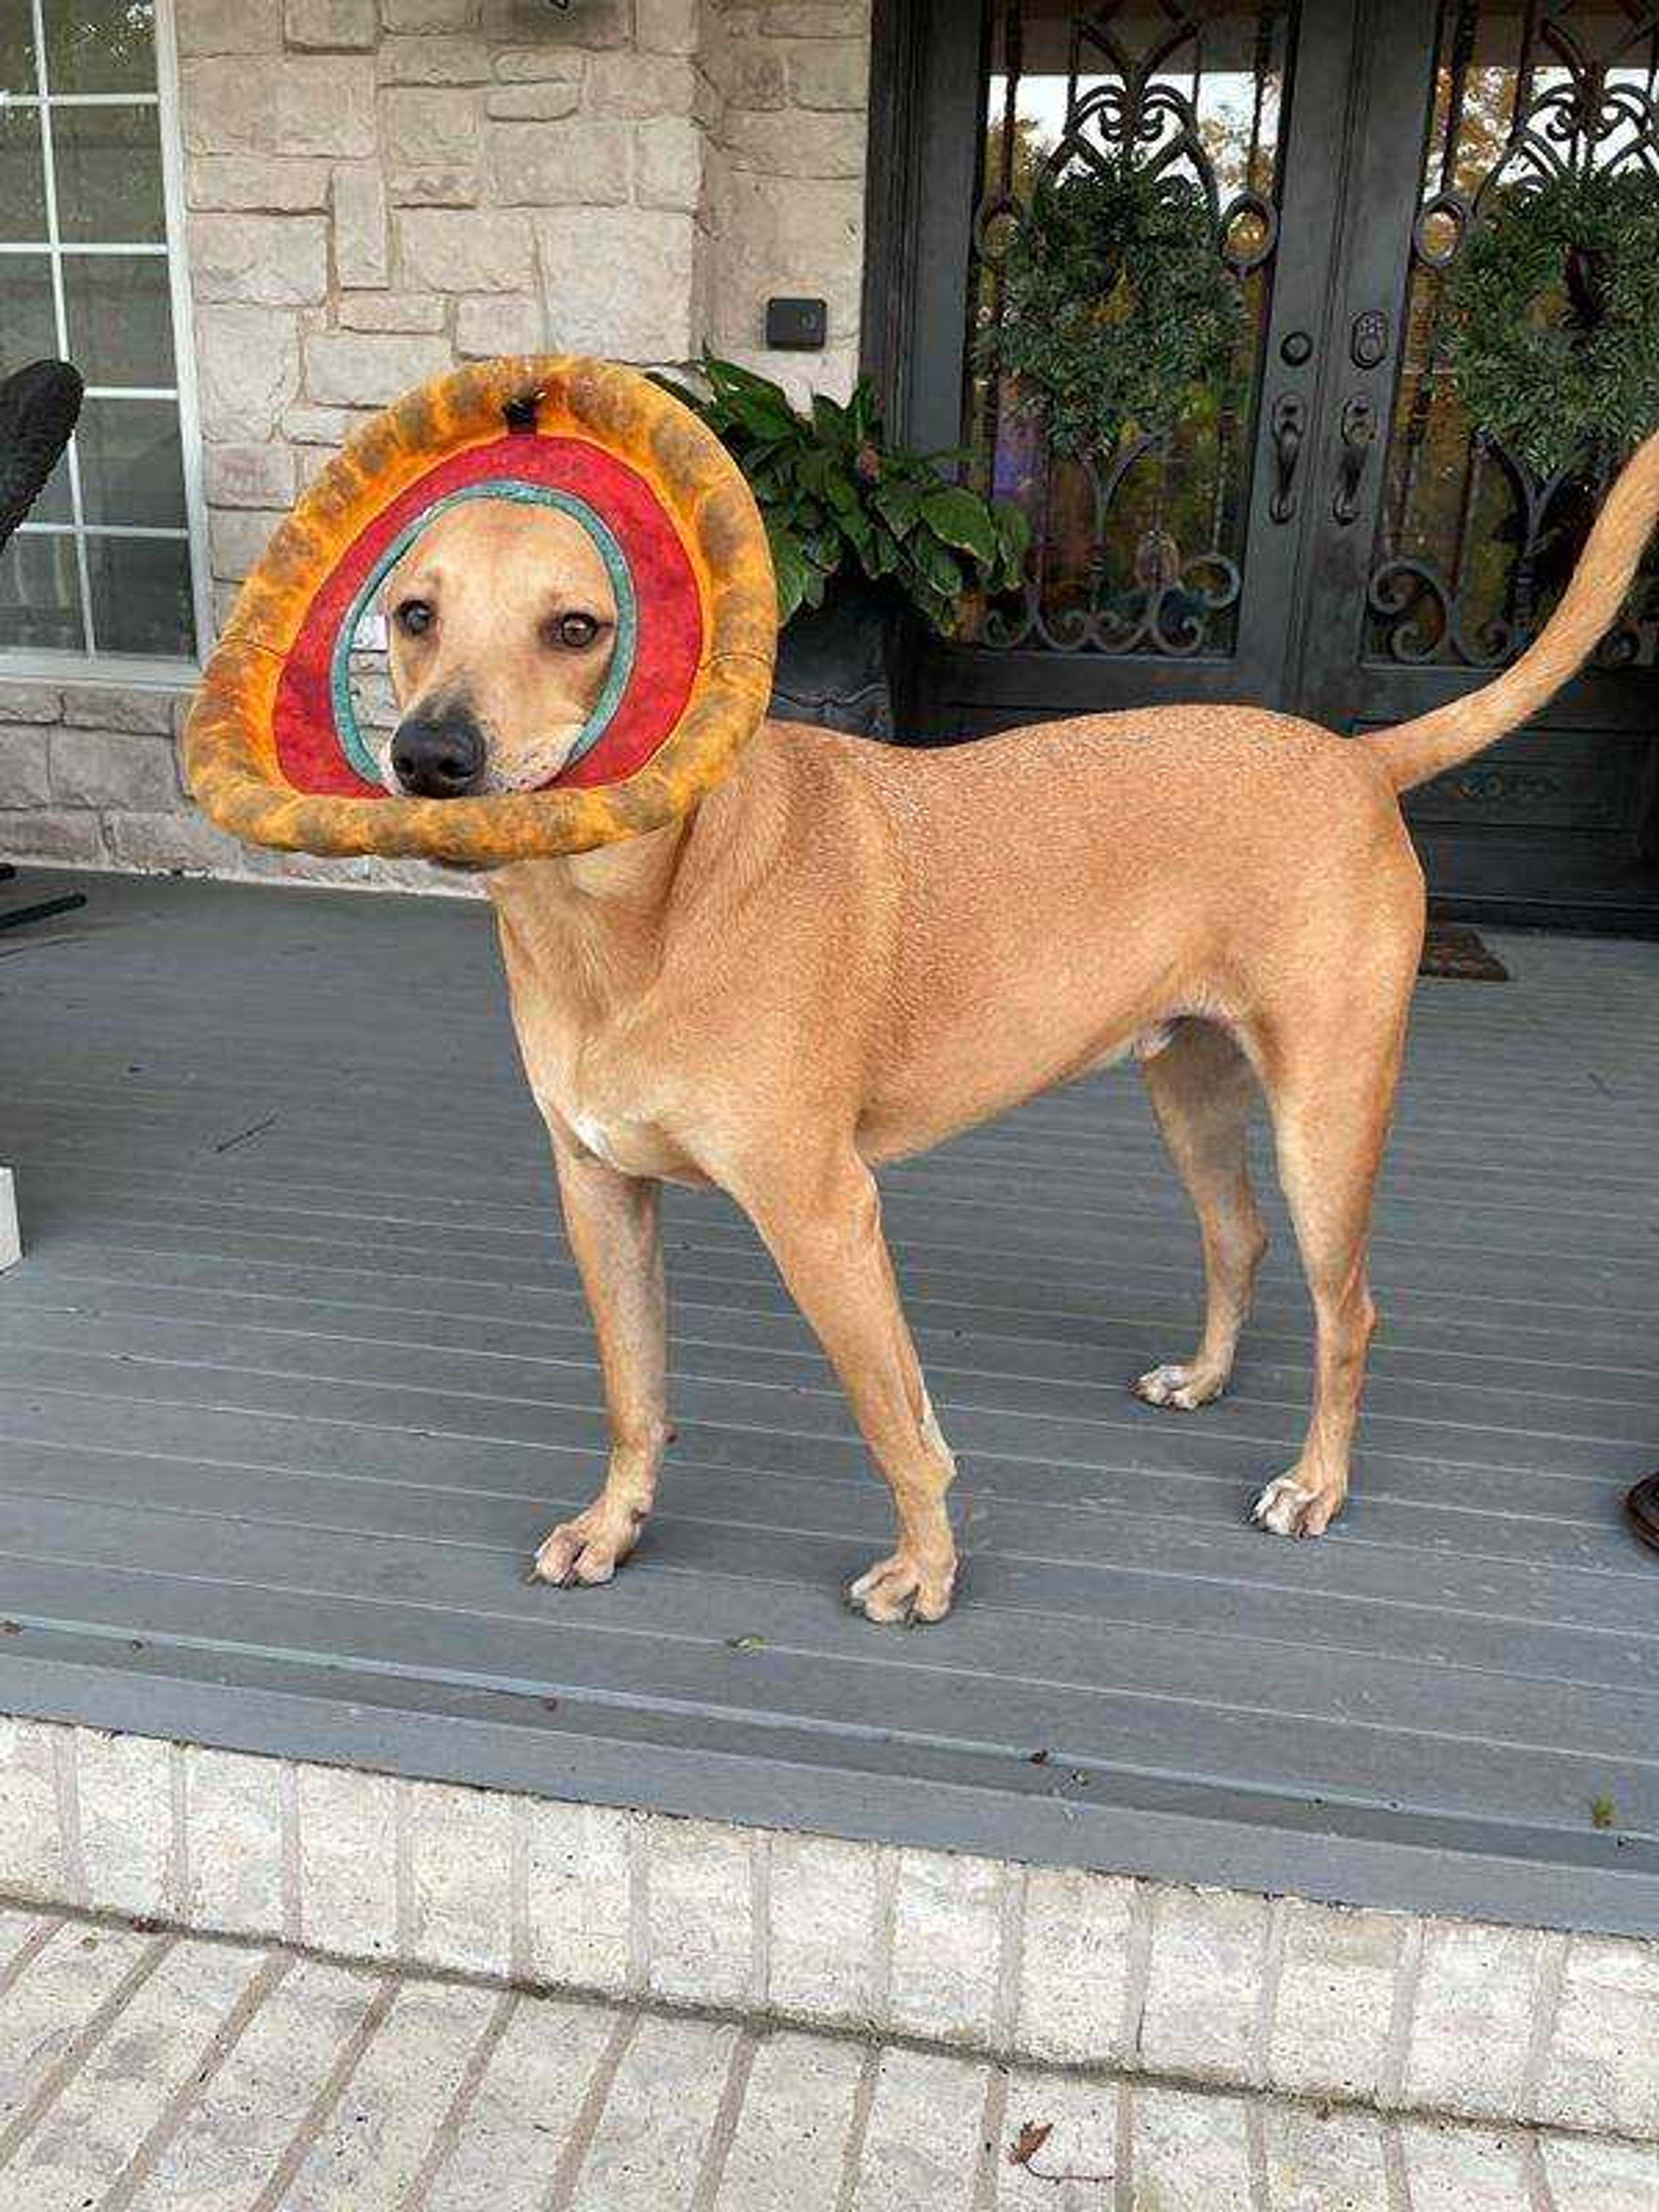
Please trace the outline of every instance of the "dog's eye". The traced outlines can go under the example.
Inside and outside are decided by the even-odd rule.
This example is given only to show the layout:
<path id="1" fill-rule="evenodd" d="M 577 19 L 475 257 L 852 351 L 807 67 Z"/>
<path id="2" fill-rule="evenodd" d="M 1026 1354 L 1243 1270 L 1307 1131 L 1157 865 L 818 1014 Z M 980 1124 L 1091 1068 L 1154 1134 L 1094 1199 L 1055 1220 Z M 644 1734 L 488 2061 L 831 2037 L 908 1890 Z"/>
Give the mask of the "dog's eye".
<path id="1" fill-rule="evenodd" d="M 408 635 L 419 636 L 428 631 L 435 619 L 435 611 L 428 602 L 412 598 L 400 604 L 396 610 L 395 617 L 400 629 Z"/>
<path id="2" fill-rule="evenodd" d="M 563 614 L 551 625 L 549 641 L 567 648 L 579 650 L 589 647 L 598 635 L 600 625 L 598 620 L 589 614 L 574 611 Z"/>

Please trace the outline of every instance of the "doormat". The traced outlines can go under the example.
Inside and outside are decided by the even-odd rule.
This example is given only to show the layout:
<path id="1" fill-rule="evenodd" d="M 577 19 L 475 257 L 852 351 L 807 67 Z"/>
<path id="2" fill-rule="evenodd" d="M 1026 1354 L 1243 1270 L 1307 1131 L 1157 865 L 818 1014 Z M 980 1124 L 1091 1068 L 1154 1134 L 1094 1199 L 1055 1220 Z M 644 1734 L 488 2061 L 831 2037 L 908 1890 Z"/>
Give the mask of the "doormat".
<path id="1" fill-rule="evenodd" d="M 1427 927 L 1419 972 L 1423 976 L 1498 982 L 1509 981 L 1509 972 L 1474 928 L 1465 925 L 1431 922 Z"/>

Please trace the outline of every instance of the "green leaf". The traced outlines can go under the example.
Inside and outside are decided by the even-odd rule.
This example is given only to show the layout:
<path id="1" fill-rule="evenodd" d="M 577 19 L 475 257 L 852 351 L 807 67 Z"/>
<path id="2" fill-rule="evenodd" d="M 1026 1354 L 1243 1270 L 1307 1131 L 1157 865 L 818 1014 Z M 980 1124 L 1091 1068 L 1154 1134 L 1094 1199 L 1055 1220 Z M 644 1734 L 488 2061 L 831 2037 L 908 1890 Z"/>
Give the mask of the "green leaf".
<path id="1" fill-rule="evenodd" d="M 921 511 L 921 497 L 913 486 L 907 483 L 890 480 L 880 484 L 872 495 L 872 502 L 878 514 L 897 538 L 904 538 L 914 526 Z"/>
<path id="2" fill-rule="evenodd" d="M 812 568 L 796 540 L 788 532 L 769 522 L 768 534 L 778 594 L 780 622 L 787 622 L 808 597 L 811 579 L 819 573 Z"/>
<path id="3" fill-rule="evenodd" d="M 928 527 L 947 544 L 969 554 L 982 566 L 989 566 L 996 558 L 997 541 L 990 512 L 981 497 L 960 487 L 948 487 L 928 495 L 921 502 L 921 514 Z"/>

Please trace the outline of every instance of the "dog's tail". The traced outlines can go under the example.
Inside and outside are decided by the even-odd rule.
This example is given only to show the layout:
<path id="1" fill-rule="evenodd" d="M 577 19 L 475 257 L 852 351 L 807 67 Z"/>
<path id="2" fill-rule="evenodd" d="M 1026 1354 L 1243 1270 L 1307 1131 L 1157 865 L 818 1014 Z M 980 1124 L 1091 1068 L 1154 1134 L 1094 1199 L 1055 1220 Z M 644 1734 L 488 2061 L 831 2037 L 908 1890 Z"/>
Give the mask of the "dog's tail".
<path id="1" fill-rule="evenodd" d="M 1484 688 L 1412 720 L 1358 738 L 1382 763 L 1396 790 L 1407 790 L 1480 751 L 1534 714 L 1579 667 L 1606 632 L 1622 603 L 1659 512 L 1659 432 L 1639 447 L 1612 487 L 1565 593 L 1540 635 L 1510 668 Z"/>

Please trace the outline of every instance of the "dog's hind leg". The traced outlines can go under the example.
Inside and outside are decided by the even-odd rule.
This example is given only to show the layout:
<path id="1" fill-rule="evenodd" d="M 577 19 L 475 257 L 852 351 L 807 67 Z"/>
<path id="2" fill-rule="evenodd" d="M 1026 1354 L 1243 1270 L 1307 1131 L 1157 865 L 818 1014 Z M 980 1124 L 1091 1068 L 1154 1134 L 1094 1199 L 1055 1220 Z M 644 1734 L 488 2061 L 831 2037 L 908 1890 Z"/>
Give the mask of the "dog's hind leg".
<path id="1" fill-rule="evenodd" d="M 803 1316 L 816 1332 L 842 1382 L 863 1437 L 891 1492 L 898 1523 L 896 1547 L 848 1586 L 848 1602 L 876 1623 L 937 1622 L 949 1611 L 957 1565 L 954 1540 L 944 1501 L 956 1464 L 935 1419 L 904 1315 L 881 1224 L 878 1194 L 867 1167 L 850 1152 L 844 1159 L 793 1168 L 782 1181 L 769 1174 L 757 1188 L 728 1185 L 756 1223 Z"/>
<path id="2" fill-rule="evenodd" d="M 1277 1040 L 1267 1038 L 1261 1063 L 1274 1124 L 1280 1180 L 1292 1218 L 1316 1315 L 1316 1365 L 1312 1414 L 1298 1463 L 1261 1491 L 1252 1510 L 1255 1522 L 1279 1535 L 1318 1536 L 1341 1510 L 1349 1486 L 1351 1454 L 1376 1311 L 1368 1284 L 1367 1252 L 1374 1188 L 1391 1113 L 1404 1040 L 1404 1000 L 1410 988 L 1409 970 L 1398 994 L 1380 981 L 1364 997 L 1353 995 L 1330 1018 L 1297 1022 Z"/>
<path id="3" fill-rule="evenodd" d="M 1258 1085 L 1245 1054 L 1226 1032 L 1209 1023 L 1186 1019 L 1176 1025 L 1168 1045 L 1142 1063 L 1142 1072 L 1162 1133 L 1196 1212 L 1202 1242 L 1206 1274 L 1206 1316 L 1201 1341 L 1189 1360 L 1156 1366 L 1134 1382 L 1136 1394 L 1152 1405 L 1192 1410 L 1218 1396 L 1229 1380 L 1239 1334 L 1249 1313 L 1255 1278 L 1268 1241 L 1250 1183 L 1247 1157 L 1247 1124 Z"/>
<path id="4" fill-rule="evenodd" d="M 670 1435 L 666 1408 L 666 1297 L 659 1237 L 658 1182 L 623 1174 L 603 1161 L 556 1143 L 555 1155 L 567 1232 L 590 1306 L 604 1379 L 611 1442 L 606 1476 L 601 1492 L 580 1513 L 551 1530 L 535 1556 L 534 1577 L 558 1584 L 607 1583 L 633 1547 L 653 1503 L 658 1470 Z"/>

